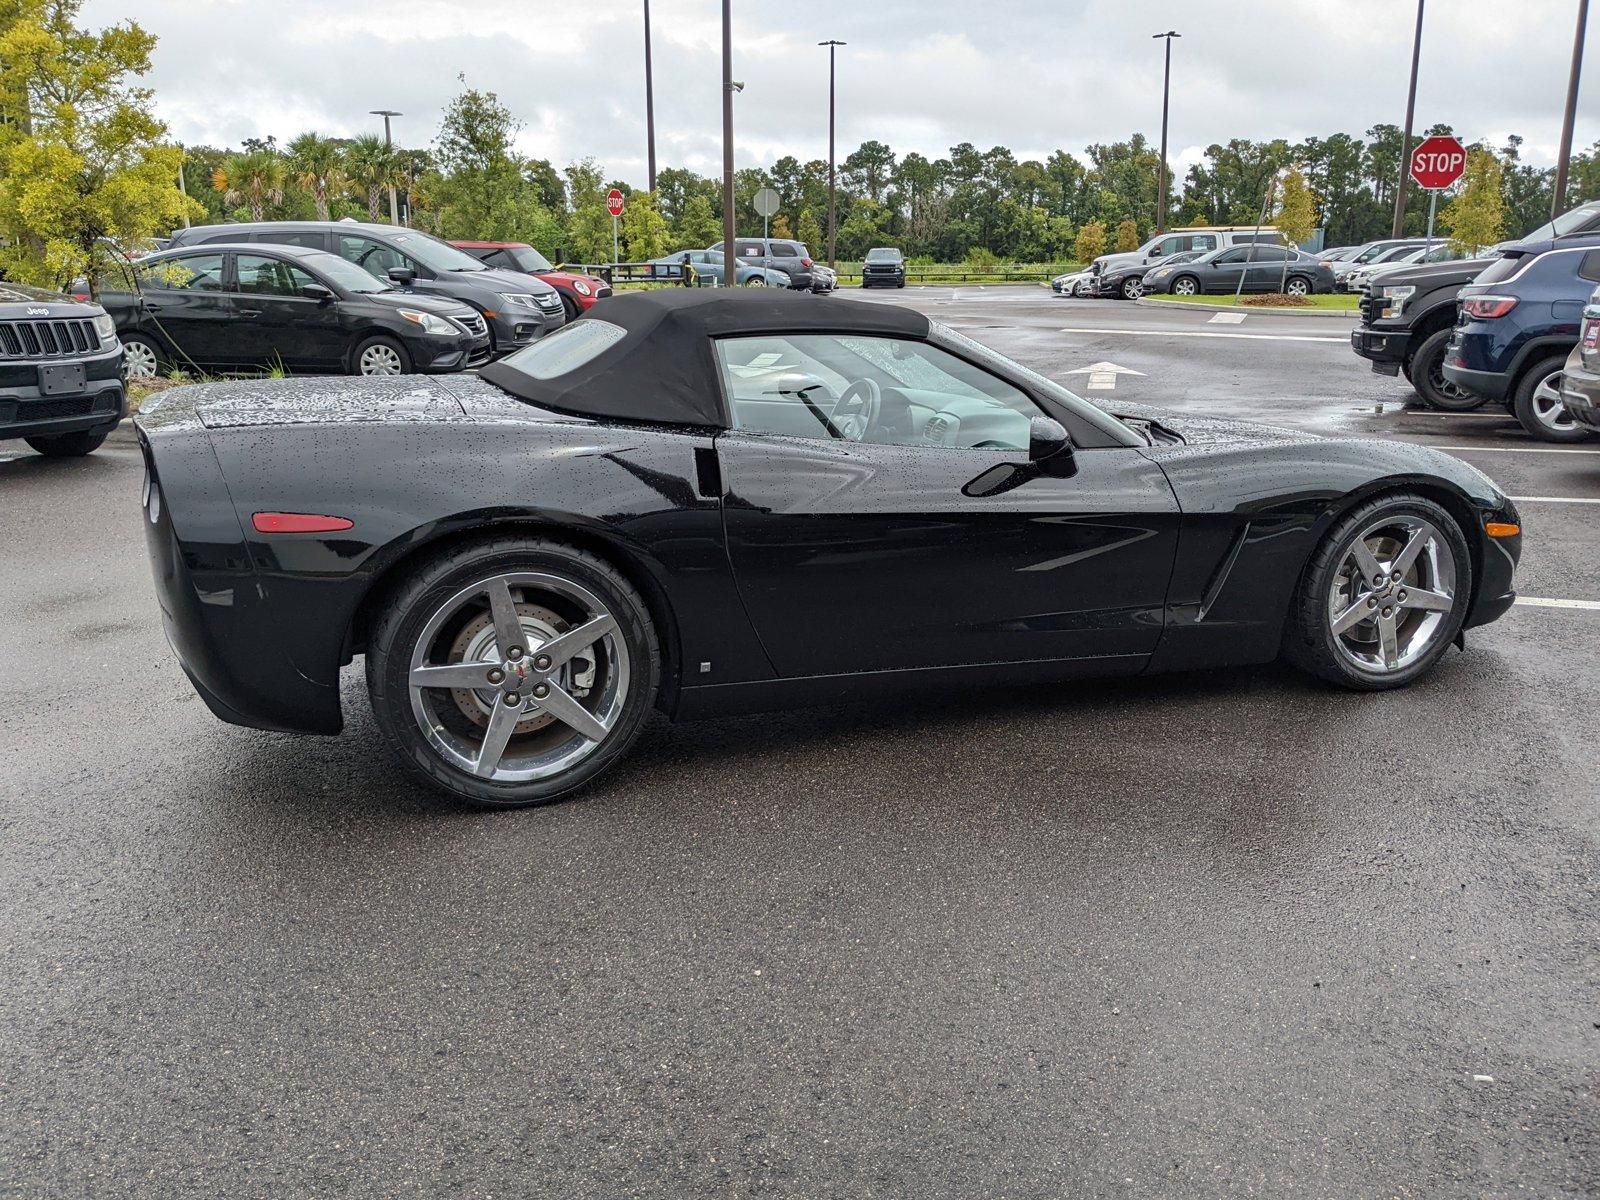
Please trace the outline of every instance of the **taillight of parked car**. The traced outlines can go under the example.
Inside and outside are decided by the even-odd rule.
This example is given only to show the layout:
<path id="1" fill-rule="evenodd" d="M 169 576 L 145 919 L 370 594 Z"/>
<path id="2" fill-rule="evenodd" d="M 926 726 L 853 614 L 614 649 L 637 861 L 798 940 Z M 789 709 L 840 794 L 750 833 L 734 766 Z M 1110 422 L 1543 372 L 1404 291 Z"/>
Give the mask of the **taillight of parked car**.
<path id="1" fill-rule="evenodd" d="M 807 258 L 803 258 L 800 263 L 804 268 L 809 269 L 813 266 L 813 260 Z"/>
<path id="2" fill-rule="evenodd" d="M 1586 316 L 1582 332 L 1582 345 L 1585 351 L 1592 352 L 1600 349 L 1600 316 Z"/>
<path id="3" fill-rule="evenodd" d="M 1481 319 L 1491 319 L 1503 317 L 1513 310 L 1519 301 L 1516 297 L 1487 295 L 1468 298 L 1463 303 L 1464 312 L 1469 316 Z"/>

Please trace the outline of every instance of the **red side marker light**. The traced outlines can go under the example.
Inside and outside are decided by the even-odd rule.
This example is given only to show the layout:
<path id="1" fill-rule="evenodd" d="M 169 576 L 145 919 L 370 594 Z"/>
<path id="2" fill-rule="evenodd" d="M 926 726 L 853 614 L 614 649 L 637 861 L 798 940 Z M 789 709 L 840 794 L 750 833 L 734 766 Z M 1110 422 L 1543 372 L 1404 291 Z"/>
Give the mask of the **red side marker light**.
<path id="1" fill-rule="evenodd" d="M 353 527 L 353 521 L 341 517 L 325 515 L 277 512 L 258 512 L 253 515 L 252 524 L 256 531 L 264 534 L 319 533 L 342 531 Z"/>

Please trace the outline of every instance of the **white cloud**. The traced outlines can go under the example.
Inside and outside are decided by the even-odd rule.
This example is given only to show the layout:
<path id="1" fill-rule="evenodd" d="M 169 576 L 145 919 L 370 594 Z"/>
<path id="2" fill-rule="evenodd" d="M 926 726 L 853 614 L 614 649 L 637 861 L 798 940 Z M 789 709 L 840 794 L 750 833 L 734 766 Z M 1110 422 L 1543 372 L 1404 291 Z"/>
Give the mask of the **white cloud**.
<path id="1" fill-rule="evenodd" d="M 1414 9 L 1406 0 L 1220 0 L 1202 6 L 1159 0 L 819 0 L 735 0 L 735 77 L 747 85 L 735 104 L 739 164 L 766 163 L 786 152 L 806 160 L 826 153 L 827 52 L 814 43 L 831 36 L 851 42 L 838 53 L 840 155 L 869 137 L 936 157 L 958 142 L 1009 146 L 1023 158 L 1124 138 L 1136 130 L 1159 136 L 1161 58 L 1151 33 L 1176 26 L 1171 133 L 1174 160 L 1187 166 L 1211 141 L 1351 133 L 1402 120 Z M 101 25 L 131 16 L 160 37 L 152 79 L 159 113 L 182 141 L 233 144 L 248 136 L 288 137 L 305 128 L 347 134 L 379 127 L 370 108 L 401 109 L 396 135 L 409 145 L 430 142 L 459 75 L 498 94 L 525 121 L 519 148 L 559 164 L 590 154 L 612 175 L 642 181 L 645 159 L 640 0 L 177 0 L 88 0 L 84 20 Z M 1468 137 L 1523 134 L 1529 161 L 1552 162 L 1559 131 L 1576 0 L 1451 0 L 1427 13 L 1416 127 L 1446 122 Z M 653 0 L 659 164 L 720 171 L 720 7 L 712 0 Z M 1576 144 L 1600 139 L 1600 104 L 1580 104 Z"/>

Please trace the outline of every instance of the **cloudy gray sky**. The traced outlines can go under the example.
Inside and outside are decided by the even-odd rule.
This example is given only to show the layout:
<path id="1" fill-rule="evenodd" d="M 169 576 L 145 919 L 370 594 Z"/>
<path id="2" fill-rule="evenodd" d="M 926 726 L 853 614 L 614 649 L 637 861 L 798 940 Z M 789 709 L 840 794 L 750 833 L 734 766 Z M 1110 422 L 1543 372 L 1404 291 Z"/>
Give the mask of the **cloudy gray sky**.
<path id="1" fill-rule="evenodd" d="M 1174 27 L 1173 157 L 1190 162 L 1212 141 L 1351 132 L 1403 117 L 1414 4 L 1402 0 L 734 0 L 735 76 L 747 85 L 735 112 L 739 165 L 765 165 L 786 152 L 804 159 L 826 155 L 827 58 L 817 41 L 835 36 L 851 43 L 839 52 L 840 154 L 869 137 L 934 157 L 960 141 L 1008 145 L 1022 157 L 1160 131 L 1160 44 L 1150 34 Z M 523 121 L 520 149 L 558 164 L 593 155 L 611 176 L 644 182 L 641 0 L 87 0 L 85 19 L 98 25 L 131 16 L 160 37 L 152 79 L 160 114 L 181 141 L 226 144 L 271 133 L 283 140 L 306 128 L 343 135 L 378 127 L 368 109 L 400 109 L 397 136 L 409 144 L 429 143 L 459 76 L 497 93 Z M 1416 125 L 1445 121 L 1470 138 L 1524 134 L 1530 161 L 1551 163 L 1558 139 L 1577 0 L 1432 0 L 1425 27 Z M 718 0 L 653 0 L 659 165 L 720 171 L 720 5 Z M 1579 105 L 1577 146 L 1600 139 L 1600 60 Z"/>

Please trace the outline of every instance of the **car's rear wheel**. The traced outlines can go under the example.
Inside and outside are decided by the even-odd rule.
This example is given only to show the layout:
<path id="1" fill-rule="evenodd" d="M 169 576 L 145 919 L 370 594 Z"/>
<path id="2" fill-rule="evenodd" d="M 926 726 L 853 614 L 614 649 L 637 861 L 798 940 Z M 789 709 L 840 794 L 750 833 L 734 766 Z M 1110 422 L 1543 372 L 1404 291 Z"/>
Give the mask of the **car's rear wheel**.
<path id="1" fill-rule="evenodd" d="M 1198 280 L 1191 276 L 1183 275 L 1172 282 L 1171 289 L 1172 294 L 1180 296 L 1193 296 L 1199 294 L 1200 289 Z"/>
<path id="2" fill-rule="evenodd" d="M 499 538 L 452 549 L 418 569 L 389 597 L 375 623 L 367 651 L 366 674 L 378 725 L 413 775 L 474 803 L 492 808 L 551 802 L 588 782 L 626 752 L 653 705 L 661 673 L 658 639 L 640 595 L 609 563 L 574 547 L 551 540 Z"/>
<path id="3" fill-rule="evenodd" d="M 1550 442 L 1574 442 L 1584 440 L 1589 436 L 1588 430 L 1574 421 L 1560 397 L 1560 386 L 1567 355 L 1551 355 L 1537 362 L 1522 375 L 1514 390 L 1512 410 L 1517 419 L 1533 437 Z"/>
<path id="4" fill-rule="evenodd" d="M 1295 276 L 1289 278 L 1284 286 L 1285 294 L 1298 297 L 1308 296 L 1311 292 L 1311 282 L 1303 277 Z"/>
<path id="5" fill-rule="evenodd" d="M 1423 400 L 1431 406 L 1442 411 L 1462 412 L 1475 410 L 1486 403 L 1486 398 L 1467 391 L 1446 379 L 1442 369 L 1447 349 L 1454 330 L 1448 327 L 1427 336 L 1408 362 L 1407 376 Z"/>
<path id="6" fill-rule="evenodd" d="M 763 277 L 758 275 L 754 275 L 745 281 L 744 287 L 763 287 L 767 286 L 767 280 Z"/>
<path id="7" fill-rule="evenodd" d="M 104 442 L 111 432 L 111 426 L 102 429 L 26 438 L 26 443 L 37 452 L 48 457 L 77 457 L 86 455 L 94 451 Z"/>
<path id="8" fill-rule="evenodd" d="M 1121 286 L 1121 294 L 1124 299 L 1129 301 L 1136 300 L 1142 295 L 1142 283 L 1140 278 L 1136 276 L 1130 276 Z"/>
<path id="9" fill-rule="evenodd" d="M 413 369 L 409 354 L 398 341 L 381 335 L 375 335 L 362 341 L 353 352 L 351 360 L 354 374 L 369 376 L 381 376 L 411 374 Z"/>
<path id="10" fill-rule="evenodd" d="M 1369 500 L 1338 522 L 1311 557 L 1296 593 L 1285 636 L 1285 654 L 1300 667 L 1330 681 L 1355 690 L 1380 690 L 1404 686 L 1428 670 L 1460 632 L 1473 586 L 1470 550 L 1457 521 L 1437 503 L 1415 494 L 1397 493 Z"/>
<path id="11" fill-rule="evenodd" d="M 150 379 L 158 377 L 167 368 L 162 349 L 142 334 L 119 335 L 124 351 L 124 369 L 127 379 Z"/>

